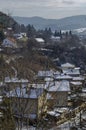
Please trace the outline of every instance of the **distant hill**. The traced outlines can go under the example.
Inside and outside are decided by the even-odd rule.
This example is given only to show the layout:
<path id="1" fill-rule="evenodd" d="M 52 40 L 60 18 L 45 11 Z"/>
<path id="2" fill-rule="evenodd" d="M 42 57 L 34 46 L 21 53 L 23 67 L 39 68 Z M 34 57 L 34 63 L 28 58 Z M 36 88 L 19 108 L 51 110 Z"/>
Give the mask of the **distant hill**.
<path id="1" fill-rule="evenodd" d="M 0 26 L 4 25 L 3 26 L 4 28 L 7 27 L 11 27 L 17 25 L 17 22 L 11 17 L 2 12 L 0 12 Z"/>
<path id="2" fill-rule="evenodd" d="M 69 29 L 73 30 L 71 29 L 85 28 L 86 26 L 86 15 L 80 15 L 76 16 L 73 16 L 60 19 L 47 19 L 39 17 L 19 17 L 15 16 L 13 17 L 19 24 L 23 24 L 26 25 L 30 24 L 34 25 L 37 29 L 44 29 L 46 27 L 51 27 L 53 31 L 54 30 L 58 29 L 61 30 L 59 29 L 65 30 L 69 30 Z"/>

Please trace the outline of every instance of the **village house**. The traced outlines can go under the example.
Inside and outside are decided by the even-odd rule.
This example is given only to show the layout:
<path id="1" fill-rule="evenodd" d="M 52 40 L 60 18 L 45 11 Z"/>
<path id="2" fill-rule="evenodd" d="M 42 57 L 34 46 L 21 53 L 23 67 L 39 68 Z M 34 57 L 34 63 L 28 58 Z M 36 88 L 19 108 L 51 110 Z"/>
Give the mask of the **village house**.
<path id="1" fill-rule="evenodd" d="M 14 49 L 15 50 L 17 48 L 17 44 L 15 39 L 13 38 L 8 37 L 4 39 L 2 44 L 1 45 L 4 50 L 4 52 L 8 53 L 12 53 Z"/>
<path id="2" fill-rule="evenodd" d="M 12 35 L 18 40 L 19 40 L 25 37 L 27 37 L 27 34 L 24 32 L 20 33 L 19 33 Z"/>
<path id="3" fill-rule="evenodd" d="M 71 76 L 74 77 L 80 76 L 80 68 L 76 68 L 72 69 L 64 70 L 63 73 Z"/>
<path id="4" fill-rule="evenodd" d="M 50 70 L 46 69 L 48 70 L 42 70 L 38 71 L 37 77 L 40 78 L 44 78 L 42 79 L 49 78 L 54 78 L 62 73 L 59 72 L 61 71 L 55 70 Z"/>
<path id="5" fill-rule="evenodd" d="M 13 29 L 11 27 L 7 27 L 7 28 L 3 30 L 3 31 L 6 37 L 7 35 L 8 37 L 13 35 Z"/>
<path id="6" fill-rule="evenodd" d="M 53 78 L 54 74 L 54 71 L 52 70 L 41 70 L 39 71 L 38 72 L 37 77 L 41 79 L 49 78 Z"/>
<path id="7" fill-rule="evenodd" d="M 80 98 L 80 94 L 81 96 L 83 85 L 82 87 L 82 82 L 70 82 L 70 87 L 71 91 L 70 96 L 70 102 L 72 103 L 72 107 L 73 105 L 74 107 L 80 105 L 82 102 L 82 98 Z"/>
<path id="8" fill-rule="evenodd" d="M 12 91 L 10 90 L 14 89 L 19 86 L 22 87 L 27 87 L 29 82 L 29 80 L 25 79 L 21 79 L 15 78 L 5 77 L 4 83 L 6 84 L 6 90 L 8 91 Z"/>
<path id="9" fill-rule="evenodd" d="M 59 36 L 51 36 L 51 40 L 54 42 L 60 42 L 61 41 L 61 37 Z"/>
<path id="10" fill-rule="evenodd" d="M 70 92 L 70 86 L 68 81 L 66 81 L 62 80 L 64 81 L 59 81 L 58 83 L 58 81 L 50 83 L 46 90 L 47 90 L 47 101 L 48 109 L 50 109 L 50 110 L 55 107 L 59 107 L 57 106 L 61 107 L 69 105 L 68 104 L 68 92 Z"/>
<path id="11" fill-rule="evenodd" d="M 20 34 L 14 34 L 13 36 L 18 40 L 22 38 L 23 36 Z"/>
<path id="12" fill-rule="evenodd" d="M 80 75 L 79 77 L 73 77 L 72 81 L 75 82 L 81 82 L 83 87 L 85 87 L 85 81 L 84 77 Z"/>
<path id="13" fill-rule="evenodd" d="M 83 88 L 82 83 L 83 82 L 70 82 L 70 87 L 72 92 L 81 92 L 82 90 L 82 86 Z"/>
<path id="14" fill-rule="evenodd" d="M 12 101 L 12 105 L 14 113 L 14 116 L 17 118 L 21 118 L 25 119 L 36 120 L 41 118 L 42 114 L 44 114 L 45 110 L 46 110 L 45 105 L 46 107 L 45 102 L 44 94 L 44 90 L 43 88 L 27 87 L 29 88 L 22 86 L 24 87 L 18 87 L 13 90 L 12 90 L 7 93 L 7 98 L 11 100 Z"/>
<path id="15" fill-rule="evenodd" d="M 68 75 L 74 77 L 79 77 L 80 75 L 80 67 L 75 67 L 75 65 L 68 63 L 63 64 L 61 65 L 62 73 L 65 73 L 63 74 Z"/>
<path id="16" fill-rule="evenodd" d="M 45 40 L 42 38 L 35 38 L 36 42 L 38 42 L 41 46 L 42 48 L 45 44 Z"/>
<path id="17" fill-rule="evenodd" d="M 5 40 L 4 38 L 2 45 L 3 47 L 16 48 L 17 47 L 16 42 L 14 39 L 10 38 L 6 38 Z"/>
<path id="18" fill-rule="evenodd" d="M 61 114 L 65 113 L 64 114 L 68 111 L 69 111 L 69 108 L 67 107 L 57 107 L 52 110 L 50 111 L 47 111 L 47 117 L 50 121 L 52 118 L 53 121 L 57 121 L 61 118 Z"/>
<path id="19" fill-rule="evenodd" d="M 62 64 L 61 67 L 61 68 L 63 72 L 69 69 L 74 69 L 75 67 L 75 65 L 68 63 L 64 63 L 66 64 Z"/>

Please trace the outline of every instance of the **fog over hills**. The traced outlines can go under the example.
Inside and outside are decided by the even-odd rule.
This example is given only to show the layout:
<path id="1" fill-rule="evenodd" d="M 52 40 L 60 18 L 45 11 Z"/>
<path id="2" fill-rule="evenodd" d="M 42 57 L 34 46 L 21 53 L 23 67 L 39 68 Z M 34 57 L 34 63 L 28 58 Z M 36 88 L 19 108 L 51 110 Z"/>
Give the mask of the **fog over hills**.
<path id="1" fill-rule="evenodd" d="M 15 16 L 13 17 L 17 22 L 21 24 L 28 25 L 28 24 L 35 25 L 33 26 L 37 28 L 35 29 L 44 29 L 46 27 L 51 27 L 53 31 L 54 30 L 57 30 L 55 29 L 61 30 L 59 29 L 63 30 L 67 30 L 71 29 L 72 31 L 72 29 L 85 28 L 86 26 L 86 15 L 76 15 L 78 16 L 73 16 L 60 19 L 47 19 L 40 17 L 34 16 L 36 17 L 21 17 Z"/>

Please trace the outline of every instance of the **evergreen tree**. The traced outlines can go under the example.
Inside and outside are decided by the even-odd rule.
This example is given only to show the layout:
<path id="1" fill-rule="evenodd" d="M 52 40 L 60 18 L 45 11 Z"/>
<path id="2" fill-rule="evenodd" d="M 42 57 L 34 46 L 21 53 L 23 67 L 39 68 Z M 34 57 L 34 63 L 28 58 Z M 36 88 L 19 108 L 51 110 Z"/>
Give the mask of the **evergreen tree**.
<path id="1" fill-rule="evenodd" d="M 21 23 L 20 30 L 22 32 L 26 32 L 26 28 L 23 23 L 22 25 Z"/>
<path id="2" fill-rule="evenodd" d="M 51 37 L 52 33 L 51 28 L 45 28 L 45 30 L 43 32 L 43 38 L 44 38 L 47 43 Z"/>
<path id="3" fill-rule="evenodd" d="M 28 42 L 27 46 L 29 51 L 32 51 L 33 48 L 38 47 L 39 47 L 39 44 L 35 39 L 31 38 L 28 40 Z"/>
<path id="4" fill-rule="evenodd" d="M 50 36 L 52 35 L 52 31 L 50 27 L 48 30 L 49 37 Z"/>
<path id="5" fill-rule="evenodd" d="M 70 29 L 69 34 L 70 35 L 72 35 L 72 31 Z"/>
<path id="6" fill-rule="evenodd" d="M 5 36 L 2 30 L 0 32 L 0 42 L 2 42 L 4 40 Z"/>
<path id="7" fill-rule="evenodd" d="M 28 39 L 29 38 L 34 37 L 36 33 L 36 28 L 35 30 L 34 26 L 29 24 L 26 28 L 27 32 Z"/>
<path id="8" fill-rule="evenodd" d="M 56 37 L 63 35 L 62 34 L 60 29 L 60 32 L 57 32 L 57 30 L 55 30 L 54 35 Z"/>
<path id="9" fill-rule="evenodd" d="M 20 33 L 20 25 L 14 23 L 12 26 L 12 31 L 13 29 L 14 33 Z"/>

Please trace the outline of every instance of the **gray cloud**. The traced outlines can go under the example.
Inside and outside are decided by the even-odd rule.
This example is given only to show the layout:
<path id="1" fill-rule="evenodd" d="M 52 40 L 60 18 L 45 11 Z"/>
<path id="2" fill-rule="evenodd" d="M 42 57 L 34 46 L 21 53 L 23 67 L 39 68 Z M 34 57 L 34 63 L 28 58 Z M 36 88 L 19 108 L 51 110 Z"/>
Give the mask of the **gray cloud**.
<path id="1" fill-rule="evenodd" d="M 63 0 L 61 1 L 65 4 L 73 4 L 76 3 L 72 0 Z"/>
<path id="2" fill-rule="evenodd" d="M 1 10 L 8 13 L 7 10 L 13 13 L 12 14 L 12 15 L 27 16 L 40 16 L 48 18 L 57 18 L 73 15 L 81 14 L 85 14 L 86 10 L 86 0 L 4 0 L 0 0 L 0 10 Z"/>

